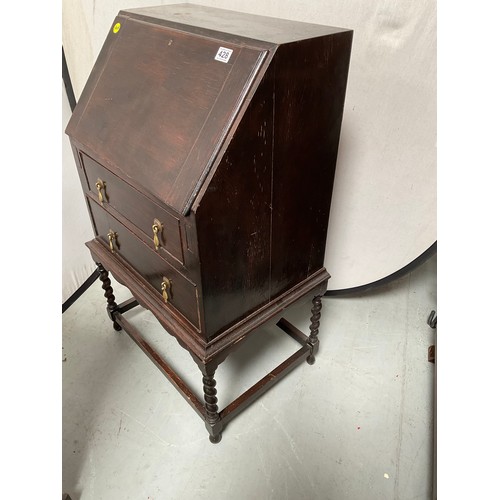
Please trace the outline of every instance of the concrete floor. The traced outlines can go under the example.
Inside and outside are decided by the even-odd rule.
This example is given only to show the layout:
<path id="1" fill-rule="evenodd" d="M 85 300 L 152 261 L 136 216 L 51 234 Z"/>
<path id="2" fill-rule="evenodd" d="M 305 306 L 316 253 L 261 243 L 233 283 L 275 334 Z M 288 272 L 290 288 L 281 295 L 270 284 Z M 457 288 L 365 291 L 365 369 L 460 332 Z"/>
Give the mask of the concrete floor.
<path id="1" fill-rule="evenodd" d="M 427 347 L 435 342 L 435 332 L 425 324 L 430 311 L 436 308 L 436 260 L 435 256 L 411 274 L 374 291 L 356 296 L 323 299 L 320 334 L 321 346 L 314 366 L 303 363 L 228 425 L 219 444 L 210 444 L 202 421 L 125 332 L 114 332 L 105 311 L 99 280 L 63 315 L 63 490 L 74 500 L 113 500 L 270 499 L 403 500 L 432 498 L 434 364 L 427 362 Z M 220 366 L 216 374 L 220 409 L 297 349 L 297 344 L 276 327 L 265 328 Z M 148 311 L 134 309 L 126 315 L 173 364 L 201 397 L 201 374 L 191 358 L 170 335 L 165 334 Z M 307 333 L 310 314 L 308 306 L 291 309 L 285 317 Z M 113 281 L 117 302 L 129 298 L 127 290 Z"/>

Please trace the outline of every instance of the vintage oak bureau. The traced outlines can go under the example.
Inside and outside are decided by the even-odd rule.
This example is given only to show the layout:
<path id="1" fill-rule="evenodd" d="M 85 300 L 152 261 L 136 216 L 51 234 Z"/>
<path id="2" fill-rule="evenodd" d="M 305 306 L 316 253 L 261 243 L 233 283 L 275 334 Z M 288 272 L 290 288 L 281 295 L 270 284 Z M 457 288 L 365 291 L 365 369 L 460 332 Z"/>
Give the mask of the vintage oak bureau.
<path id="1" fill-rule="evenodd" d="M 323 265 L 327 231 L 352 39 L 352 30 L 282 20 L 193 5 L 183 4 L 120 11 L 115 19 L 66 130 L 69 135 L 96 238 L 86 244 L 99 269 L 108 312 L 116 330 L 125 330 L 181 393 L 205 422 L 211 442 L 219 442 L 224 424 L 305 359 L 312 364 L 317 350 L 321 303 L 329 276 Z M 214 375 L 217 367 L 240 342 L 271 320 L 301 345 L 299 350 L 227 407 L 218 409 Z M 150 310 L 167 332 L 188 350 L 202 372 L 204 401 L 200 401 L 183 380 L 127 320 L 125 312 L 138 305 Z M 312 300 L 311 328 L 308 337 L 280 316 L 284 309 L 298 301 Z M 133 297 L 121 305 L 116 303 L 108 273 L 129 289 Z"/>

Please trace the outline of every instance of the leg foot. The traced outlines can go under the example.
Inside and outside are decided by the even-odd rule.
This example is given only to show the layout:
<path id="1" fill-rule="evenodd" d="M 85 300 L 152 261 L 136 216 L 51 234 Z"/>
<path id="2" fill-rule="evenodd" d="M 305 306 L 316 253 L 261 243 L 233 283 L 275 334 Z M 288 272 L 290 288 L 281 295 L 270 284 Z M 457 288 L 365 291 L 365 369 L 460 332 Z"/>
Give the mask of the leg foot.
<path id="1" fill-rule="evenodd" d="M 99 278 L 102 283 L 102 288 L 105 292 L 104 295 L 107 300 L 107 309 L 108 315 L 113 322 L 113 327 L 116 331 L 120 331 L 122 329 L 120 325 L 114 320 L 114 315 L 118 308 L 118 306 L 115 301 L 115 297 L 113 293 L 113 289 L 111 285 L 111 281 L 109 278 L 109 274 L 108 272 L 101 263 L 96 263 L 99 271 Z"/>
<path id="2" fill-rule="evenodd" d="M 220 442 L 222 437 L 222 434 L 220 433 L 214 436 L 210 435 L 209 434 L 209 438 L 210 442 L 216 444 Z"/>
<path id="3" fill-rule="evenodd" d="M 313 306 L 311 310 L 312 314 L 310 327 L 310 333 L 308 341 L 308 345 L 310 346 L 310 354 L 306 360 L 312 366 L 315 362 L 315 354 L 317 353 L 319 346 L 319 342 L 318 337 L 320 322 L 322 304 L 321 301 L 321 296 L 316 296 L 313 300 Z"/>

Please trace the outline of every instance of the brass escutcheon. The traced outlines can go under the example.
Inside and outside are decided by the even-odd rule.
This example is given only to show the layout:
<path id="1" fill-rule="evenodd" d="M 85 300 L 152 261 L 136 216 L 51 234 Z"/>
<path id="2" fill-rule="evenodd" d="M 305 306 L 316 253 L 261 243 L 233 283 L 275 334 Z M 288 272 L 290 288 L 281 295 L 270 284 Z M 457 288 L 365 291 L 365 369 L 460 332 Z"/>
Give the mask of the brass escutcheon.
<path id="1" fill-rule="evenodd" d="M 107 235 L 108 236 L 109 244 L 110 249 L 112 253 L 116 253 L 116 249 L 117 247 L 118 249 L 117 233 L 110 229 Z"/>
<path id="2" fill-rule="evenodd" d="M 106 201 L 107 203 L 106 184 L 102 179 L 98 178 L 95 184 L 96 188 L 98 192 L 99 201 L 101 205 Z"/>
<path id="3" fill-rule="evenodd" d="M 160 239 L 163 228 L 162 224 L 159 220 L 155 218 L 153 222 L 152 228 L 153 232 L 153 237 L 155 249 L 157 252 L 161 244 Z"/>
<path id="4" fill-rule="evenodd" d="M 163 276 L 163 280 L 161 286 L 162 295 L 165 302 L 166 303 L 167 303 L 169 299 L 168 292 L 170 291 L 172 282 L 167 278 Z"/>

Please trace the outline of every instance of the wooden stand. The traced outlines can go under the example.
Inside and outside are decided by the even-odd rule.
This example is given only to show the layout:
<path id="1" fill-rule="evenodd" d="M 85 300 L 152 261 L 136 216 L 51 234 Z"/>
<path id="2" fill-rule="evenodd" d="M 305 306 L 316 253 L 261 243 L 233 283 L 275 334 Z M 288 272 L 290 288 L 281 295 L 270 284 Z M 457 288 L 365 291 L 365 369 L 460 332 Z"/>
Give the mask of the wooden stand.
<path id="1" fill-rule="evenodd" d="M 107 310 L 116 330 L 124 329 L 176 387 L 205 422 L 212 442 L 218 442 L 225 424 L 303 360 L 313 364 L 317 350 L 321 300 L 330 276 L 323 265 L 353 33 L 348 29 L 290 21 L 188 4 L 180 4 L 120 11 L 109 28 L 105 42 L 66 130 L 70 139 L 95 236 L 87 245 L 97 266 L 107 302 Z M 300 344 L 298 351 L 224 409 L 219 411 L 216 384 L 216 370 L 226 357 L 261 326 L 272 321 Z M 198 399 L 184 382 L 125 318 L 125 312 L 138 304 L 147 309 L 193 358 L 202 372 L 203 400 Z M 299 301 L 313 301 L 309 337 L 282 319 L 283 310 Z M 131 291 L 133 299 L 117 305 L 108 273 Z"/>
<path id="2" fill-rule="evenodd" d="M 184 398 L 204 421 L 209 434 L 209 439 L 213 444 L 221 441 L 222 431 L 229 421 L 240 413 L 303 361 L 313 364 L 319 345 L 318 334 L 320 322 L 321 295 L 314 295 L 309 337 L 295 327 L 284 318 L 280 318 L 276 325 L 283 331 L 299 343 L 302 347 L 246 391 L 220 412 L 218 406 L 215 372 L 220 363 L 216 361 L 204 363 L 199 360 L 190 352 L 202 372 L 204 402 L 201 402 L 184 381 L 167 362 L 144 338 L 138 330 L 123 316 L 126 312 L 140 304 L 136 299 L 132 298 L 120 304 L 116 304 L 108 272 L 101 263 L 97 263 L 107 302 L 107 311 L 115 330 L 124 330 L 153 362 Z M 222 357 L 225 358 L 229 353 L 229 347 Z"/>

